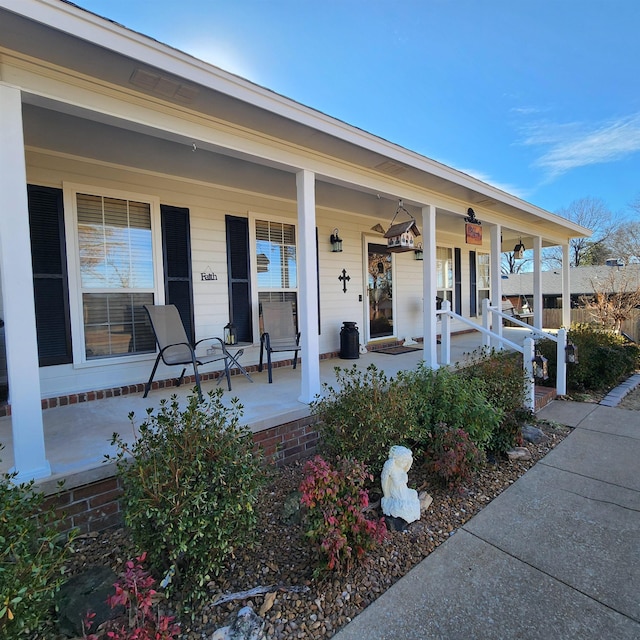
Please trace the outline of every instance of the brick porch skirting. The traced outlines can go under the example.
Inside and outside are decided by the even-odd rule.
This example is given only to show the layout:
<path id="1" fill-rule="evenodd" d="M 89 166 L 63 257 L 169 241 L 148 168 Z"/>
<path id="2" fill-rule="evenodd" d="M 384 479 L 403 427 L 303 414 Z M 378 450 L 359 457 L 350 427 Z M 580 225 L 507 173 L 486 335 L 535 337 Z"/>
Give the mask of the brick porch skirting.
<path id="1" fill-rule="evenodd" d="M 122 487 L 115 473 L 115 463 L 102 470 L 103 476 L 96 480 L 80 484 L 83 474 L 78 474 L 77 485 L 57 491 L 57 482 L 50 481 L 42 483 L 42 488 L 47 496 L 44 504 L 45 508 L 54 507 L 58 516 L 62 518 L 61 531 L 69 531 L 76 528 L 81 534 L 102 531 L 123 523 L 119 500 L 122 493 Z M 253 439 L 256 447 L 262 447 L 267 462 L 279 466 L 285 466 L 315 453 L 318 441 L 318 435 L 316 429 L 317 418 L 313 416 L 308 417 L 270 428 L 253 434 Z M 68 484 L 73 485 L 73 477 Z"/>

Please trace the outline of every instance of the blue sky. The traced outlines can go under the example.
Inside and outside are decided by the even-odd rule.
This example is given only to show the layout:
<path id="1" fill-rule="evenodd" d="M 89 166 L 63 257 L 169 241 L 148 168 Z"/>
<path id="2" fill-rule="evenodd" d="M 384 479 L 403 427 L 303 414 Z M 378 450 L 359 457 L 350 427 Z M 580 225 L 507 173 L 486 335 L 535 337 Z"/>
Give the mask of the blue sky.
<path id="1" fill-rule="evenodd" d="M 198 57 L 320 111 L 472 175 L 555 213 L 581 197 L 601 198 L 616 216 L 628 214 L 628 204 L 640 196 L 640 0 L 181 0 L 75 0 L 81 6 Z"/>

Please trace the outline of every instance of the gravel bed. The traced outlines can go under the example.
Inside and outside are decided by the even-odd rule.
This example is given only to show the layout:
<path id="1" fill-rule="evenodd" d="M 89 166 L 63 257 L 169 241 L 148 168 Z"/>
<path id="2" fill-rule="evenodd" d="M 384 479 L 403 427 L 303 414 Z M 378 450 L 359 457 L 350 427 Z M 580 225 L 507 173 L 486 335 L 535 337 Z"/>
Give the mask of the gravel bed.
<path id="1" fill-rule="evenodd" d="M 415 465 L 411 468 L 409 486 L 429 492 L 433 498 L 433 503 L 419 521 L 412 523 L 405 532 L 391 532 L 378 550 L 371 555 L 365 565 L 343 574 L 329 574 L 317 579 L 313 577 L 316 556 L 304 536 L 302 525 L 286 523 L 282 510 L 285 499 L 297 488 L 301 480 L 303 464 L 299 463 L 277 471 L 274 479 L 264 491 L 259 504 L 258 538 L 255 547 L 245 550 L 230 561 L 223 576 L 211 584 L 211 603 L 224 594 L 246 591 L 258 586 L 280 585 L 273 606 L 261 616 L 265 619 L 265 638 L 272 639 L 308 638 L 312 639 L 329 638 L 437 547 L 451 536 L 468 520 L 514 482 L 561 441 L 570 432 L 568 428 L 553 424 L 538 424 L 548 437 L 540 445 L 527 444 L 532 460 L 511 462 L 506 459 L 487 463 L 471 483 L 452 491 L 431 484 Z M 135 556 L 136 552 L 124 529 L 119 529 L 79 538 L 75 545 L 76 550 L 69 567 L 70 575 L 90 566 L 109 566 L 119 573 L 127 560 Z M 193 621 L 182 621 L 183 640 L 208 639 L 215 629 L 229 624 L 242 606 L 249 605 L 258 613 L 265 601 L 265 595 L 233 601 L 220 605 L 206 604 Z M 304 592 L 288 592 L 285 587 L 304 587 Z"/>
<path id="2" fill-rule="evenodd" d="M 630 410 L 640 410 L 640 388 L 636 388 L 635 390 L 627 394 L 622 400 L 618 406 L 620 408 Z"/>

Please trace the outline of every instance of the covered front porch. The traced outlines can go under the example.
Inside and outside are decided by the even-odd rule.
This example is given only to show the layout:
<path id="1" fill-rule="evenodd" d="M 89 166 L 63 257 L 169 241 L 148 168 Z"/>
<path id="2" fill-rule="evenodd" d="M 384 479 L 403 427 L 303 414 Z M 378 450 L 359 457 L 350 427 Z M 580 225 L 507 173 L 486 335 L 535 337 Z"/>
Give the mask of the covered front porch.
<path id="1" fill-rule="evenodd" d="M 132 410 L 139 414 L 170 391 L 157 391 L 144 403 L 135 393 L 148 376 L 157 353 L 144 318 L 144 305 L 176 305 L 191 341 L 222 334 L 224 326 L 235 323 L 239 342 L 247 344 L 242 364 L 256 365 L 263 325 L 262 304 L 273 301 L 292 302 L 301 341 L 303 367 L 294 372 L 278 368 L 273 386 L 236 377 L 233 392 L 246 404 L 246 421 L 257 431 L 306 414 L 323 381 L 332 379 L 332 364 L 322 359 L 337 350 L 342 322 L 357 321 L 361 332 L 360 347 L 407 339 L 422 341 L 424 351 L 404 356 L 364 355 L 357 364 L 379 357 L 385 370 L 412 364 L 421 356 L 430 367 L 438 364 L 439 305 L 450 304 L 452 332 L 465 331 L 464 318 L 480 323 L 484 300 L 501 305 L 501 257 L 518 247 L 532 251 L 534 276 L 533 327 L 542 327 L 541 253 L 545 247 L 560 246 L 563 252 L 563 324 L 569 324 L 569 239 L 589 235 L 589 231 L 467 174 L 382 139 L 64 2 L 26 0 L 10 8 L 0 8 L 2 75 L 0 85 L 0 187 L 5 203 L 0 215 L 0 308 L 6 345 L 7 417 L 2 425 L 3 464 L 16 469 L 20 480 L 55 478 L 99 464 L 113 430 L 131 431 L 125 415 Z M 128 389 L 125 396 L 47 409 L 49 398 L 95 396 L 99 389 Z M 387 235 L 395 222 L 409 223 L 412 234 L 400 248 Z M 167 378 L 176 374 L 161 366 L 157 376 Z"/>
<path id="2" fill-rule="evenodd" d="M 140 392 L 103 399 L 60 406 L 43 411 L 45 450 L 52 474 L 47 480 L 47 486 L 53 487 L 58 480 L 65 480 L 67 486 L 80 486 L 111 475 L 113 470 L 103 463 L 104 455 L 116 453 L 110 443 L 113 432 L 118 433 L 127 441 L 132 442 L 135 434 L 127 414 L 134 412 L 137 425 L 144 420 L 148 408 L 157 409 L 163 399 L 168 399 L 175 394 L 184 402 L 192 387 L 185 384 L 178 388 L 174 387 L 152 390 L 146 399 Z M 232 375 L 232 391 L 228 391 L 223 377 L 204 381 L 202 387 L 205 394 L 219 385 L 224 391 L 224 402 L 229 402 L 236 396 L 244 407 L 242 422 L 256 433 L 308 418 L 310 414 L 310 405 L 297 400 L 305 358 L 295 371 L 291 366 L 275 367 L 273 384 L 267 383 L 267 371 L 250 373 L 253 383 L 242 375 Z M 333 358 L 320 360 L 320 377 L 322 383 L 336 384 L 335 367 L 346 369 L 354 365 L 363 369 L 373 364 L 391 378 L 402 370 L 413 370 L 425 355 L 421 343 L 416 350 L 398 355 L 370 351 L 353 360 Z M 451 340 L 451 361 L 463 363 L 468 355 L 480 348 L 482 341 L 479 332 L 469 332 L 453 336 Z M 0 418 L 0 441 L 6 446 L 1 454 L 0 471 L 8 471 L 13 465 L 11 416 Z M 506 327 L 502 330 L 506 339 L 521 344 L 529 332 L 523 328 Z"/>

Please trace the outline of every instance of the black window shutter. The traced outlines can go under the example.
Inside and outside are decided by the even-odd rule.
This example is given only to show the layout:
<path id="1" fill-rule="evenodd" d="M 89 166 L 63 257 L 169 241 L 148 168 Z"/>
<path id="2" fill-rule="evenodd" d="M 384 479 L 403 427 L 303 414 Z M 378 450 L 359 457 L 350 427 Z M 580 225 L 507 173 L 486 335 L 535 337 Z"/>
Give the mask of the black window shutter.
<path id="1" fill-rule="evenodd" d="M 37 336 L 39 361 L 39 366 L 48 366 L 72 363 L 72 348 L 70 324 L 63 204 L 62 190 L 34 185 L 27 185 L 33 276 Z"/>
<path id="2" fill-rule="evenodd" d="M 462 316 L 462 287 L 461 264 L 461 252 L 460 248 L 454 248 L 454 268 L 455 290 L 455 313 Z"/>
<path id="3" fill-rule="evenodd" d="M 165 302 L 176 306 L 182 319 L 188 337 L 194 342 L 195 336 L 191 258 L 189 209 L 165 205 L 161 205 L 161 217 L 165 288 Z"/>
<path id="4" fill-rule="evenodd" d="M 226 215 L 226 232 L 228 275 L 229 305 L 229 314 L 230 320 L 235 325 L 239 341 L 246 342 L 253 342 L 250 281 L 249 240 L 248 220 L 244 218 Z"/>
<path id="5" fill-rule="evenodd" d="M 469 251 L 470 291 L 470 316 L 478 316 L 477 303 L 477 282 L 476 251 Z"/>

